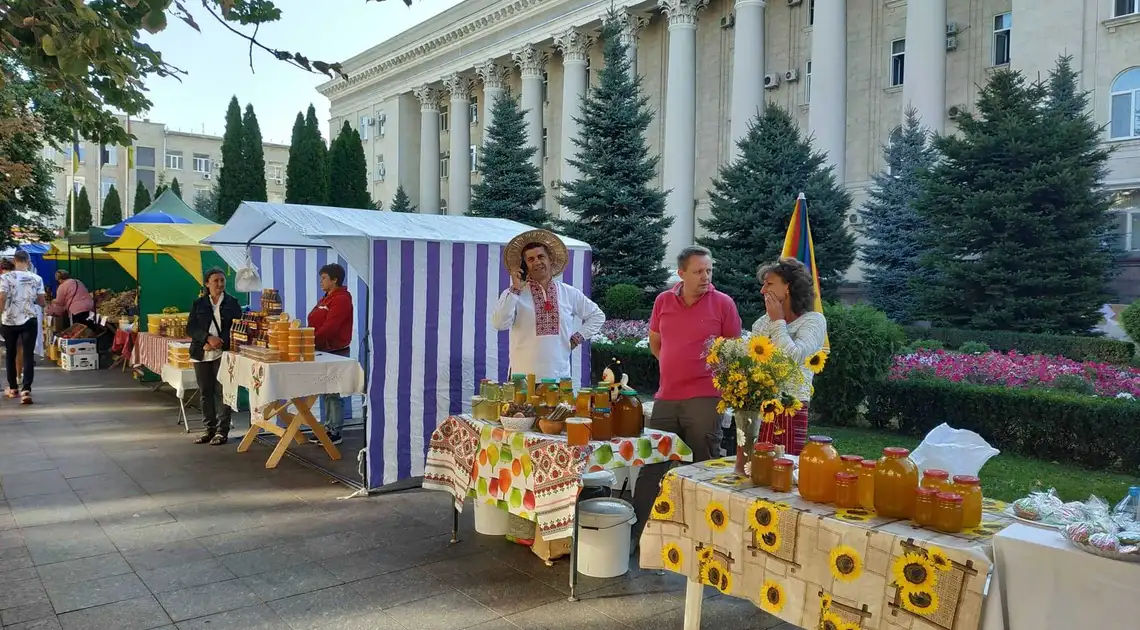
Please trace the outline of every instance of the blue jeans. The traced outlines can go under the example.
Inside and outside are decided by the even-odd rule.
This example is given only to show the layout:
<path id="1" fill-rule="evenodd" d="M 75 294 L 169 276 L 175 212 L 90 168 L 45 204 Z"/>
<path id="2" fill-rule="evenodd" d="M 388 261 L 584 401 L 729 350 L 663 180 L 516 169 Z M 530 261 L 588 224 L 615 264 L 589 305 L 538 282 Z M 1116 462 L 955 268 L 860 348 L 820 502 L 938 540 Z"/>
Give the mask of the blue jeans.
<path id="1" fill-rule="evenodd" d="M 320 401 L 320 406 L 322 414 L 322 422 L 328 432 L 335 434 L 339 434 L 344 423 L 344 419 L 343 398 L 337 394 L 322 395 Z"/>

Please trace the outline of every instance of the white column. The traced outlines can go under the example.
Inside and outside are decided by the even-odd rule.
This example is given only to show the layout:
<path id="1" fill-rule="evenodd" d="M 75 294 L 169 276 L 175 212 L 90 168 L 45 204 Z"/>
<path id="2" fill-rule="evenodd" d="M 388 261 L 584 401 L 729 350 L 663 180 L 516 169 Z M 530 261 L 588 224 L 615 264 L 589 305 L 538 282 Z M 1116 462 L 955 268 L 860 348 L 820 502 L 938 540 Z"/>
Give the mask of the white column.
<path id="1" fill-rule="evenodd" d="M 707 5 L 708 0 L 658 0 L 658 4 L 668 17 L 668 65 L 665 110 L 665 129 L 663 165 L 663 188 L 669 191 L 666 201 L 666 213 L 674 219 L 667 236 L 667 260 L 674 259 L 682 249 L 693 244 L 695 227 L 695 166 L 696 130 L 696 13 Z"/>
<path id="2" fill-rule="evenodd" d="M 426 214 L 438 214 L 440 210 L 440 116 L 439 105 L 440 91 L 436 88 L 426 84 L 414 90 L 414 93 L 421 103 L 419 212 Z"/>
<path id="3" fill-rule="evenodd" d="M 471 170 L 470 147 L 470 96 L 472 80 L 468 77 L 454 73 L 445 78 L 444 84 L 450 95 L 450 161 L 448 214 L 463 215 L 468 211 L 470 203 Z"/>
<path id="4" fill-rule="evenodd" d="M 587 89 L 587 74 L 588 50 L 593 42 L 593 38 L 574 29 L 569 29 L 555 37 L 555 44 L 562 54 L 564 70 L 563 77 L 560 164 L 560 180 L 568 182 L 576 181 L 579 176 L 577 169 L 570 164 L 569 160 L 577 155 L 578 147 L 574 141 L 579 135 L 580 124 L 574 119 L 581 117 L 582 101 Z"/>
<path id="5" fill-rule="evenodd" d="M 747 135 L 749 124 L 764 106 L 763 79 L 766 71 L 765 54 L 765 0 L 736 0 L 735 5 L 734 45 L 730 121 L 731 144 L 729 155 L 733 160 L 740 154 L 736 143 Z"/>
<path id="6" fill-rule="evenodd" d="M 811 84 L 811 103 L 809 107 L 809 128 L 814 137 L 814 149 L 826 152 L 828 164 L 833 167 L 836 180 L 842 187 L 845 180 L 847 75 L 846 62 L 846 0 L 817 0 L 811 50 L 812 71 Z"/>
<path id="7" fill-rule="evenodd" d="M 549 54 L 533 46 L 527 46 L 511 54 L 515 63 L 520 69 L 522 86 L 521 107 L 525 112 L 528 144 L 535 147 L 536 151 L 532 159 L 541 176 L 543 172 L 542 137 L 543 131 L 543 71 Z"/>
<path id="8" fill-rule="evenodd" d="M 640 32 L 649 22 L 649 18 L 644 15 L 628 12 L 619 13 L 618 20 L 621 25 L 620 38 L 621 42 L 627 46 L 626 55 L 630 63 L 630 72 L 632 76 L 637 76 L 637 45 Z"/>
<path id="9" fill-rule="evenodd" d="M 905 71 L 903 88 L 904 114 L 908 107 L 916 108 L 922 124 L 937 133 L 942 133 L 947 115 L 946 94 L 946 0 L 924 0 L 920 2 L 907 2 L 906 30 Z"/>
<path id="10" fill-rule="evenodd" d="M 476 72 L 484 87 L 482 135 L 482 144 L 486 145 L 488 138 L 488 131 L 493 123 L 493 110 L 495 102 L 505 93 L 510 68 L 498 64 L 490 60 L 476 67 Z"/>

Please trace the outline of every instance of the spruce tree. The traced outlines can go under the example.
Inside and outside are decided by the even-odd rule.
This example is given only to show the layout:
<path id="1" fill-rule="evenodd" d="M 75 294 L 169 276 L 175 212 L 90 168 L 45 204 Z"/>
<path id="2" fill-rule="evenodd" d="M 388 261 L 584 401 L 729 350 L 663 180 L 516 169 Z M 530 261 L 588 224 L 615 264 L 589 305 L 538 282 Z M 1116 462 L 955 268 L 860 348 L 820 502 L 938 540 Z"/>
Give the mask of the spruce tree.
<path id="1" fill-rule="evenodd" d="M 887 168 L 872 176 L 874 185 L 861 214 L 865 221 L 865 232 L 871 240 L 862 248 L 861 256 L 865 273 L 865 295 L 870 303 L 896 321 L 905 323 L 915 320 L 916 303 L 911 284 L 922 282 L 923 274 L 918 261 L 924 251 L 923 239 L 929 228 L 915 210 L 915 204 L 922 191 L 921 177 L 933 167 L 937 159 L 929 130 L 923 127 L 914 108 L 908 108 L 898 137 L 883 147 Z"/>
<path id="2" fill-rule="evenodd" d="M 917 209 L 932 227 L 922 263 L 933 277 L 923 282 L 918 293 L 923 316 L 937 324 L 965 328 L 1085 335 L 1101 319 L 1100 309 L 1108 300 L 1107 285 L 1111 256 L 1104 246 L 1110 203 L 1102 187 L 1109 153 L 1100 147 L 1100 130 L 1087 111 L 1088 94 L 1080 92 L 1069 59 L 1062 57 L 1046 81 L 1029 83 L 1018 73 L 1006 70 L 995 73 L 976 99 L 977 114 L 965 114 L 958 120 L 959 134 L 936 138 L 935 146 L 944 157 L 926 178 Z"/>
<path id="3" fill-rule="evenodd" d="M 176 176 L 172 181 L 170 188 L 178 198 L 182 199 L 182 193 L 181 189 L 180 184 Z"/>
<path id="4" fill-rule="evenodd" d="M 108 226 L 112 226 L 120 223 L 123 219 L 123 211 L 121 198 L 116 188 L 113 184 L 109 188 L 108 193 L 103 201 L 101 209 L 101 225 Z"/>
<path id="5" fill-rule="evenodd" d="M 413 213 L 417 212 L 417 207 L 410 203 L 410 199 L 402 185 L 398 185 L 396 192 L 389 209 L 391 212 L 404 213 Z"/>
<path id="6" fill-rule="evenodd" d="M 74 205 L 74 229 L 76 233 L 81 233 L 87 231 L 92 225 L 92 208 L 86 187 L 82 187 L 76 197 Z"/>
<path id="7" fill-rule="evenodd" d="M 734 297 L 740 310 L 750 315 L 765 311 L 756 274 L 758 266 L 779 258 L 798 193 L 805 193 L 821 288 L 824 299 L 834 299 L 838 285 L 855 259 L 855 239 L 845 226 L 845 218 L 852 202 L 851 197 L 836 179 L 823 154 L 812 150 L 810 140 L 804 137 L 788 111 L 770 103 L 753 120 L 746 135 L 738 142 L 739 156 L 728 165 L 721 167 L 710 192 L 710 217 L 700 223 L 709 233 L 697 242 L 710 249 L 717 263 L 715 281 L 718 289 Z"/>
<path id="8" fill-rule="evenodd" d="M 545 195 L 541 174 L 531 160 L 537 149 L 527 143 L 524 112 L 517 97 L 505 92 L 491 103 L 492 123 L 485 130 L 486 136 L 478 169 L 481 175 L 479 181 L 472 186 L 472 196 L 467 216 L 505 218 L 538 228 L 549 228 L 550 216 L 539 204 Z M 396 200 L 400 198 L 402 187 L 397 190 Z"/>
<path id="9" fill-rule="evenodd" d="M 667 270 L 661 265 L 665 255 L 665 234 L 673 219 L 664 215 L 666 193 L 653 185 L 660 156 L 651 156 L 644 136 L 654 116 L 640 90 L 641 78 L 632 75 L 626 45 L 621 41 L 618 21 L 612 11 L 602 28 L 604 66 L 599 73 L 597 85 L 584 97 L 579 136 L 573 139 L 578 151 L 569 161 L 581 175 L 577 181 L 560 183 L 559 203 L 574 216 L 558 223 L 565 235 L 590 243 L 593 249 L 594 293 L 603 296 L 608 288 L 618 284 L 628 284 L 651 291 L 660 288 L 667 280 Z"/>
<path id="10" fill-rule="evenodd" d="M 216 183 L 206 190 L 197 192 L 192 205 L 194 211 L 206 218 L 215 221 L 217 220 L 217 212 L 218 190 Z"/>
<path id="11" fill-rule="evenodd" d="M 328 205 L 336 207 L 367 209 L 375 209 L 368 192 L 367 165 L 360 136 L 348 121 L 345 121 L 339 133 L 332 143 L 329 153 L 329 196 Z"/>
<path id="12" fill-rule="evenodd" d="M 267 191 L 266 168 L 263 142 L 259 124 L 255 113 L 252 104 L 247 104 L 242 121 L 242 153 L 244 186 L 241 201 L 267 201 Z"/>
<path id="13" fill-rule="evenodd" d="M 318 205 L 327 205 L 329 196 L 328 183 L 328 148 L 324 141 L 316 115 L 314 107 L 311 103 L 307 110 L 305 120 L 305 126 L 307 141 L 310 147 L 313 162 L 312 179 L 314 201 L 310 202 Z"/>
<path id="14" fill-rule="evenodd" d="M 154 200 L 161 196 L 163 192 L 164 192 L 168 189 L 167 185 L 163 183 L 159 183 L 155 189 L 154 196 Z"/>
<path id="15" fill-rule="evenodd" d="M 326 205 L 328 201 L 328 188 L 329 182 L 327 150 L 316 121 L 315 109 L 311 104 L 308 109 L 307 116 L 299 113 L 294 124 L 287 166 L 286 203 L 316 205 Z"/>
<path id="16" fill-rule="evenodd" d="M 245 138 L 241 108 L 235 95 L 229 103 L 226 116 L 226 124 L 221 149 L 222 165 L 218 180 L 218 204 L 216 220 L 224 224 L 234 213 L 247 193 L 247 166 L 243 154 Z"/>
<path id="17" fill-rule="evenodd" d="M 308 183 L 301 170 L 301 165 L 303 161 L 307 162 L 307 158 L 304 158 L 305 124 L 303 113 L 298 112 L 292 128 L 288 161 L 286 165 L 285 202 L 290 204 L 303 203 L 298 199 L 307 198 Z"/>
<path id="18" fill-rule="evenodd" d="M 152 204 L 151 195 L 143 183 L 140 180 L 137 184 L 132 209 L 132 215 L 136 215 L 142 212 Z"/>

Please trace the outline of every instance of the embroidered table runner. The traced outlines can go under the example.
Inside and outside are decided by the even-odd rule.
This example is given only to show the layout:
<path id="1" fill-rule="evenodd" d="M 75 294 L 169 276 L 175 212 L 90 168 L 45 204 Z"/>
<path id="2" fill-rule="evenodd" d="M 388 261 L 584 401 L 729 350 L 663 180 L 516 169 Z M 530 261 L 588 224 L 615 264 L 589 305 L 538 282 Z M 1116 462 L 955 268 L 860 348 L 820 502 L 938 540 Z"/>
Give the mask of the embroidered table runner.
<path id="1" fill-rule="evenodd" d="M 246 387 L 249 391 L 249 401 L 251 410 L 260 411 L 268 404 L 281 400 L 290 400 L 307 396 L 326 394 L 354 395 L 364 393 L 364 371 L 355 359 L 319 352 L 315 356 L 315 361 L 265 363 L 240 354 L 225 351 L 217 379 L 222 387 L 224 403 L 237 410 L 238 387 Z"/>

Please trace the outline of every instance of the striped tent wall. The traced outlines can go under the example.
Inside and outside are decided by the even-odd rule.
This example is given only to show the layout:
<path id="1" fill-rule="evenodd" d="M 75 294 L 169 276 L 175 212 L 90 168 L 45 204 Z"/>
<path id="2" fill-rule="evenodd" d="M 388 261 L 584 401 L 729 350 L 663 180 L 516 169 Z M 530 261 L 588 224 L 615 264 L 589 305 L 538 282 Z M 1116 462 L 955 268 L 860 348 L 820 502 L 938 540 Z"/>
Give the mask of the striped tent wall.
<path id="1" fill-rule="evenodd" d="M 510 280 L 502 264 L 502 245 L 390 239 L 373 242 L 373 306 L 371 316 L 372 359 L 369 394 L 370 418 L 368 425 L 368 486 L 373 488 L 422 475 L 430 437 L 439 422 L 449 415 L 470 411 L 470 399 L 482 377 L 501 381 L 509 376 L 509 333 L 496 331 L 490 326 L 490 315 Z M 591 252 L 571 249 L 568 267 L 563 273 L 562 281 L 590 295 Z M 576 386 L 591 379 L 588 344 L 572 352 L 572 371 Z"/>
<path id="2" fill-rule="evenodd" d="M 367 319 L 368 286 L 364 279 L 346 261 L 333 250 L 324 248 L 272 248 L 252 247 L 250 253 L 251 259 L 260 272 L 263 287 L 278 289 L 284 301 L 283 309 L 292 316 L 304 320 L 323 295 L 319 286 L 319 269 L 326 264 L 337 263 L 346 269 L 345 285 L 352 294 L 355 313 L 353 324 L 353 340 L 349 355 L 358 360 L 367 372 L 366 349 L 362 341 Z M 352 396 L 350 405 L 344 405 L 346 417 L 363 417 L 364 396 Z M 251 296 L 250 308 L 254 310 L 261 308 L 260 294 L 255 294 Z M 313 407 L 314 414 L 320 417 L 319 404 Z"/>

